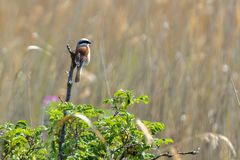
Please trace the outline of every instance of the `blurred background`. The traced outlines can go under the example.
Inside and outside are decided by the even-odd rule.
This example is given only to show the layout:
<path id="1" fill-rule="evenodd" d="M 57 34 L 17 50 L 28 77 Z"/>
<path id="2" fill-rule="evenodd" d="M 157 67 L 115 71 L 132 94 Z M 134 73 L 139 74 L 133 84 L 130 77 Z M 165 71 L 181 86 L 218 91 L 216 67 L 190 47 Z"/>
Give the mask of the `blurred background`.
<path id="1" fill-rule="evenodd" d="M 173 146 L 163 147 L 160 152 L 167 150 L 174 152 L 191 150 L 201 147 L 200 155 L 194 156 L 175 157 L 175 159 L 209 159 L 213 160 L 226 159 L 238 159 L 240 155 L 240 105 L 237 100 L 237 90 L 240 90 L 240 0 L 183 0 L 179 1 L 171 0 L 114 0 L 78 0 L 31 0 L 26 1 L 0 0 L 0 109 L 0 123 L 10 121 L 14 122 L 20 119 L 27 119 L 32 126 L 40 125 L 43 110 L 49 100 L 58 100 L 57 96 L 65 98 L 67 76 L 66 72 L 69 68 L 70 60 L 66 47 L 67 43 L 74 49 L 78 40 L 83 37 L 89 38 L 93 43 L 91 47 L 92 51 L 91 62 L 84 71 L 80 84 L 73 84 L 72 103 L 88 103 L 105 109 L 110 107 L 102 105 L 102 99 L 111 97 L 115 91 L 122 88 L 134 90 L 137 95 L 146 94 L 150 97 L 150 104 L 137 106 L 130 111 L 136 114 L 139 118 L 144 119 L 163 122 L 166 126 L 165 130 L 160 136 L 173 138 L 175 142 Z"/>

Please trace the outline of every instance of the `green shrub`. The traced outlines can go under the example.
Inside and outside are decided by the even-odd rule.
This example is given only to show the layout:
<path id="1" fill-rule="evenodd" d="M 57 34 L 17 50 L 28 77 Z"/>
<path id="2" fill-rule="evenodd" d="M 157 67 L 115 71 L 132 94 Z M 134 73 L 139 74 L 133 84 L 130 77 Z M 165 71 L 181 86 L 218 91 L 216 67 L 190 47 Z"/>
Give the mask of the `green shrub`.
<path id="1" fill-rule="evenodd" d="M 135 97 L 132 91 L 127 91 L 119 90 L 114 94 L 113 98 L 104 100 L 104 103 L 111 106 L 113 110 L 104 110 L 95 108 L 92 106 L 87 104 L 75 105 L 71 103 L 51 103 L 48 108 L 47 112 L 49 119 L 48 123 L 44 128 L 43 126 L 32 129 L 28 127 L 26 121 L 20 121 L 15 125 L 8 123 L 2 125 L 0 129 L 1 149 L 1 159 L 57 159 L 58 155 L 59 132 L 63 124 L 65 124 L 65 139 L 63 145 L 63 155 L 64 159 L 121 159 L 125 158 L 132 159 L 149 159 L 156 156 L 150 153 L 153 150 L 158 148 L 163 144 L 173 143 L 172 139 L 167 138 L 161 139 L 152 137 L 164 129 L 164 124 L 157 122 L 142 121 L 138 119 L 132 114 L 126 111 L 127 109 L 137 103 L 148 103 L 148 96 L 143 96 Z M 43 143 L 41 136 L 44 131 L 47 131 L 47 137 Z M 67 111 L 67 115 L 64 118 L 63 111 Z"/>
<path id="2" fill-rule="evenodd" d="M 29 128 L 26 121 L 20 120 L 14 125 L 10 123 L 6 123 L 6 124 L 0 126 L 0 130 L 1 154 L 1 159 L 12 159 L 16 160 L 27 159 L 46 159 L 47 151 L 41 139 L 41 134 L 46 128 L 42 126 L 34 129 Z"/>

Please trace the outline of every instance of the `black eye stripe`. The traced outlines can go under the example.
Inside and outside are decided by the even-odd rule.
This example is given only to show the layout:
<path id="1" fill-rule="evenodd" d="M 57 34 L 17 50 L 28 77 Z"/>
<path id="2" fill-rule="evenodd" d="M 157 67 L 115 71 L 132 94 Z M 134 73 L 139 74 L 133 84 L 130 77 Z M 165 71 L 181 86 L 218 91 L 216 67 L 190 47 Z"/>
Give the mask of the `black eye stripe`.
<path id="1" fill-rule="evenodd" d="M 86 40 L 82 40 L 77 43 L 79 44 L 83 44 L 84 43 L 91 44 L 91 42 Z"/>

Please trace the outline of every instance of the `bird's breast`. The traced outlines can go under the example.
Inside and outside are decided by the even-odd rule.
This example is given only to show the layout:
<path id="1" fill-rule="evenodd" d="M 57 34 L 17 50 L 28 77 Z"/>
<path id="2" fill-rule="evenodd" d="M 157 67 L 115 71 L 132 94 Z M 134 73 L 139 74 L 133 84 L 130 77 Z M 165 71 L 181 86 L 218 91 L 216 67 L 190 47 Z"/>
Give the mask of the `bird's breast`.
<path id="1" fill-rule="evenodd" d="M 88 56 L 88 54 L 89 50 L 87 46 L 83 46 L 79 47 L 76 49 L 77 53 L 80 53 L 81 56 Z"/>
<path id="2" fill-rule="evenodd" d="M 83 64 L 86 65 L 90 62 L 90 48 L 87 46 L 80 46 L 76 48 L 76 55 L 79 55 L 79 60 L 85 63 Z"/>

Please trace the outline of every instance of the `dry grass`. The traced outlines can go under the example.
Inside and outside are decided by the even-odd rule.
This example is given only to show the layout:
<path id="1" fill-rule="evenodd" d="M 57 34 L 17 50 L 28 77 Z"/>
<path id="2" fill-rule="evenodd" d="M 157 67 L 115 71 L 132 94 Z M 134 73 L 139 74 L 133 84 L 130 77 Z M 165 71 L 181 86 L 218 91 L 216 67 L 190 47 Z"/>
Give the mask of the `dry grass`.
<path id="1" fill-rule="evenodd" d="M 184 146 L 190 150 L 189 144 L 194 143 L 197 145 L 198 145 L 198 149 L 194 149 L 197 150 L 199 150 L 199 153 L 201 157 L 201 159 L 230 159 L 232 160 L 237 159 L 236 149 L 234 147 L 231 141 L 226 136 L 219 134 L 207 132 L 205 133 L 199 134 L 194 136 L 185 138 L 178 142 L 173 144 L 172 146 L 168 146 L 163 150 L 170 150 L 173 155 L 176 155 L 177 151 L 182 149 L 183 147 Z M 202 153 L 206 152 L 206 148 L 210 154 L 201 154 Z M 180 158 L 181 157 L 177 156 L 176 159 Z M 192 157 L 189 158 L 192 159 Z"/>
<path id="2" fill-rule="evenodd" d="M 152 145 L 153 139 L 153 138 L 151 134 L 148 129 L 140 119 L 137 119 L 136 122 L 137 125 L 142 132 L 144 134 L 146 143 L 150 145 L 151 143 Z"/>
<path id="3" fill-rule="evenodd" d="M 231 80 L 232 78 L 236 90 L 240 89 L 240 7 L 240 2 L 236 0 L 183 0 L 179 1 L 169 0 L 154 0 L 150 1 L 138 0 L 119 0 L 115 1 L 107 0 L 80 0 L 24 1 L 0 0 L 0 56 L 0 105 L 1 109 L 0 118 L 1 123 L 7 120 L 28 119 L 33 126 L 40 123 L 43 97 L 47 95 L 55 95 L 64 97 L 66 86 L 66 74 L 70 61 L 67 54 L 66 46 L 67 42 L 74 48 L 78 38 L 87 37 L 93 41 L 91 62 L 85 71 L 81 84 L 74 85 L 72 101 L 76 103 L 89 103 L 99 106 L 103 97 L 108 97 L 119 88 L 135 90 L 139 94 L 145 93 L 150 96 L 151 102 L 149 106 L 142 106 L 132 111 L 142 119 L 163 121 L 167 126 L 164 136 L 171 136 L 176 143 L 187 137 L 191 137 L 206 132 L 218 133 L 228 138 L 236 150 L 236 156 L 240 158 L 240 112 Z M 228 159 L 230 155 L 209 150 L 207 144 L 195 159 Z M 194 139 L 185 149 L 198 146 Z M 37 45 L 39 49 L 28 48 L 32 45 Z"/>

